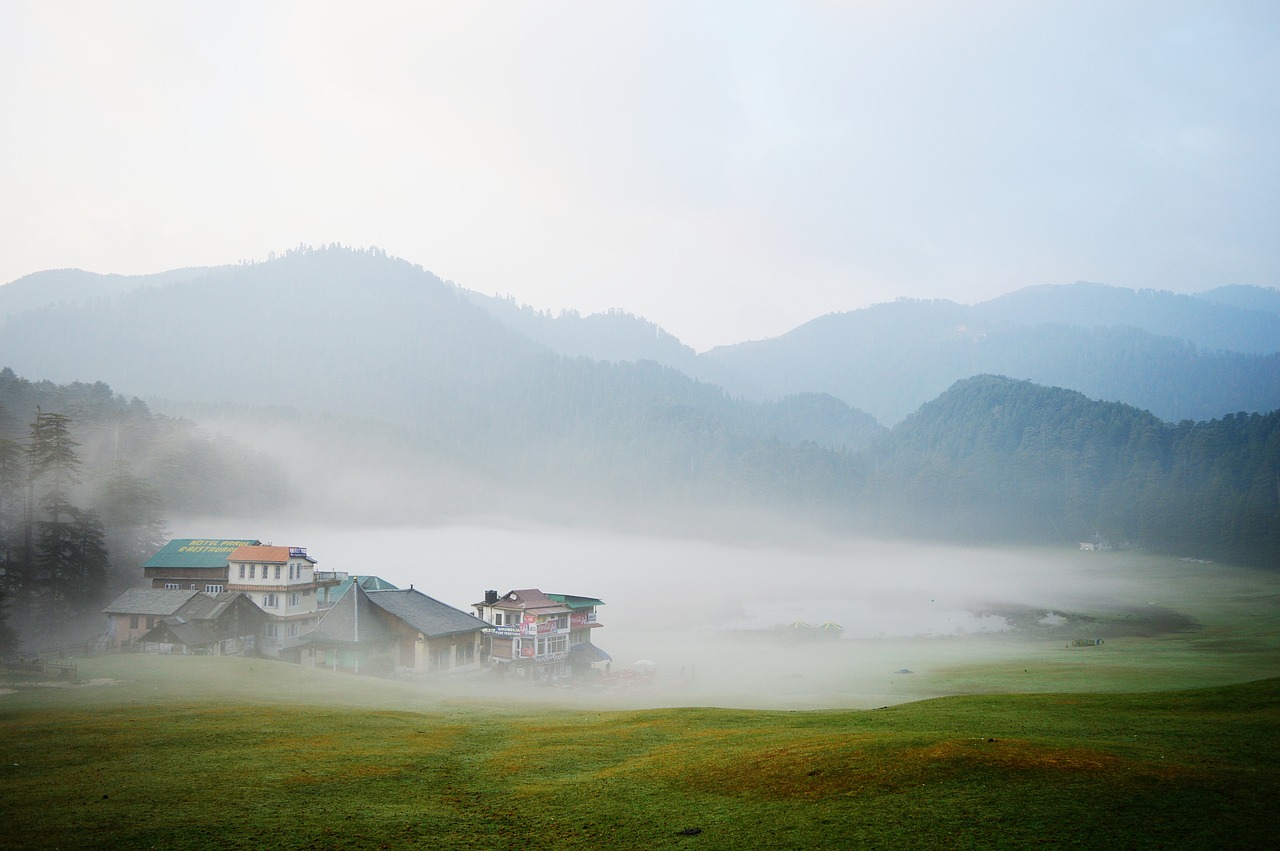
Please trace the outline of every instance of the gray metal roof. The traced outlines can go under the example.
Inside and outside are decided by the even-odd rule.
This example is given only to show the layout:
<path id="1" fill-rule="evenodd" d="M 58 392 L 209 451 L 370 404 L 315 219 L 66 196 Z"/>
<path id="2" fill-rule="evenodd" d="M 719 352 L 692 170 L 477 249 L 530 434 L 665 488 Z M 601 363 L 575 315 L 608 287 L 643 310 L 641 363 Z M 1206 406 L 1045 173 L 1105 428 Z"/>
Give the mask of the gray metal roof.
<path id="1" fill-rule="evenodd" d="M 339 643 L 356 644 L 391 640 L 397 637 L 397 633 L 387 624 L 385 614 L 369 600 L 368 595 L 359 584 L 353 584 L 350 592 L 343 595 L 322 617 L 315 627 L 303 636 L 305 643 Z"/>
<path id="2" fill-rule="evenodd" d="M 225 591 L 217 594 L 199 593 L 174 614 L 190 620 L 216 620 L 222 617 L 224 612 L 242 597 L 257 608 L 251 597 L 247 592 L 237 591 Z"/>
<path id="3" fill-rule="evenodd" d="M 164 619 L 140 639 L 145 642 L 178 643 L 191 647 L 199 647 L 211 645 L 217 641 L 216 636 L 202 624 L 190 621 L 180 617 L 173 617 Z"/>
<path id="4" fill-rule="evenodd" d="M 432 637 L 486 629 L 492 625 L 413 589 L 401 590 L 382 590 L 365 592 L 369 600 L 380 608 L 398 618 L 425 636 Z"/>
<path id="5" fill-rule="evenodd" d="M 107 614 L 127 614 L 168 616 L 173 614 L 199 592 L 194 590 L 139 588 L 125 591 L 101 611 Z"/>

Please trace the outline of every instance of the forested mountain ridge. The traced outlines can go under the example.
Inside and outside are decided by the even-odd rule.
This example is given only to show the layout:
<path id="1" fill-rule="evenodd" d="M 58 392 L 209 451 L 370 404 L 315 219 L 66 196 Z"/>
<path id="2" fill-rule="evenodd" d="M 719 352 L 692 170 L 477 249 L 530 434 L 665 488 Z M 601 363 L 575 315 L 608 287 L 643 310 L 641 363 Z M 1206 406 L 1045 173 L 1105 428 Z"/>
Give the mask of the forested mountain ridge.
<path id="1" fill-rule="evenodd" d="M 948 301 L 899 300 L 854 311 L 818 317 L 778 337 L 718 347 L 699 355 L 648 321 L 617 311 L 584 317 L 571 312 L 554 315 L 516 304 L 513 299 L 468 295 L 503 323 L 559 352 L 609 361 L 652 360 L 746 398 L 770 399 L 802 392 L 828 393 L 891 424 L 962 378 L 983 373 L 1010 375 L 1148 409 L 1169 420 L 1209 420 L 1225 411 L 1268 411 L 1280 405 L 1280 291 L 1257 287 L 1227 286 L 1193 296 L 1080 282 L 1068 285 L 1032 286 L 971 307 Z"/>
<path id="2" fill-rule="evenodd" d="M 73 269 L 48 270 L 31 274 L 0 287 L 0 322 L 7 318 L 33 310 L 60 305 L 83 303 L 94 300 L 109 299 L 140 287 L 159 286 L 193 279 L 209 272 L 208 268 L 192 267 L 148 275 L 127 276 L 116 274 L 102 274 Z"/>
<path id="3" fill-rule="evenodd" d="M 1226 305 L 1248 310 L 1262 311 L 1280 318 L 1280 290 L 1249 285 L 1240 285 L 1227 285 L 1196 294 L 1197 298 L 1213 303 Z"/>
<path id="4" fill-rule="evenodd" d="M 1206 422 L 1170 424 L 1132 406 L 1092 400 L 1077 392 L 994 376 L 979 376 L 961 381 L 894 427 L 871 451 L 875 472 L 866 485 L 865 500 L 883 522 L 904 532 L 970 540 L 1066 540 L 1093 534 L 1161 551 L 1277 566 L 1280 552 L 1280 410 L 1266 414 L 1232 414 Z"/>
<path id="5" fill-rule="evenodd" d="M 1087 282 L 1077 282 L 1069 285 L 1042 285 L 1027 287 L 973 306 L 970 313 L 986 321 L 1022 326 L 1050 324 L 1090 328 L 1136 328 L 1158 337 L 1171 337 L 1188 341 L 1201 350 L 1257 354 L 1268 354 L 1280 351 L 1280 315 L 1243 304 L 1243 288 L 1239 289 L 1233 305 L 1230 293 L 1186 295 L 1148 289 L 1136 290 Z M 1269 291 L 1260 288 L 1249 288 L 1258 301 Z"/>
<path id="6" fill-rule="evenodd" d="M 870 418 L 833 399 L 818 406 L 807 400 L 765 405 L 730 398 L 720 389 L 651 362 L 613 364 L 561 355 L 516 332 L 473 304 L 462 291 L 420 268 L 377 252 L 334 248 L 295 251 L 265 263 L 220 268 L 189 281 L 136 289 L 108 300 L 48 307 L 9 318 L 0 335 L 0 361 L 23 373 L 69 382 L 88 375 L 140 396 L 289 406 L 304 412 L 367 417 L 405 425 L 468 463 L 510 477 L 614 475 L 619 489 L 655 475 L 654 470 L 689 468 L 686 432 L 694 426 L 699 441 L 714 443 L 719 466 L 739 466 L 744 447 L 773 439 L 789 445 L 807 442 L 852 449 L 862 447 L 882 428 Z M 812 423 L 798 415 L 813 410 Z"/>
<path id="7" fill-rule="evenodd" d="M 444 282 L 415 266 L 367 251 L 382 263 L 353 277 L 359 285 L 375 287 L 414 269 L 424 289 L 450 293 L 454 300 L 476 306 L 527 341 L 573 359 L 584 357 L 613 363 L 651 361 L 748 399 L 769 400 L 800 393 L 826 393 L 889 424 L 897 421 L 962 377 L 985 373 L 1008 375 L 1145 408 L 1168 420 L 1208 420 L 1226 411 L 1270 411 L 1280 404 L 1280 291 L 1234 285 L 1190 296 L 1085 283 L 1028 287 L 977 305 L 904 299 L 855 311 L 819 317 L 777 338 L 720 347 L 699 355 L 653 323 L 618 310 L 584 317 L 571 311 L 552 316 L 505 298 L 484 296 Z M 308 272 L 322 292 L 342 277 L 343 256 L 362 253 L 335 248 L 291 252 L 279 261 L 124 278 L 67 270 L 38 273 L 0 288 L 0 316 L 17 319 L 7 333 L 19 338 L 43 311 L 47 327 L 77 315 L 106 334 L 119 317 L 92 318 L 90 308 L 108 303 L 126 311 L 155 299 L 155 290 L 198 279 L 219 280 L 239 312 L 259 310 L 255 293 L 225 282 L 244 272 L 275 289 L 274 276 L 298 276 L 298 256 L 307 255 Z M 44 371 L 58 365 L 43 354 L 26 360 L 5 359 L 21 372 L 69 381 L 83 377 L 77 370 Z M 191 391 L 173 374 L 159 389 L 143 388 L 140 392 L 178 398 Z M 144 316 L 129 329 L 144 336 L 164 335 L 163 317 Z M 511 338 L 488 326 L 480 341 L 509 345 Z M 122 388 L 130 385 L 130 369 L 101 377 Z M 424 306 L 391 300 L 386 310 L 420 310 Z M 230 310 L 211 311 L 219 321 L 231 321 Z M 340 345 L 345 333 L 336 328 L 330 342 Z M 194 310 L 210 309 L 196 300 Z M 372 316 L 358 307 L 354 315 Z M 473 317 L 462 325 L 475 329 Z"/>

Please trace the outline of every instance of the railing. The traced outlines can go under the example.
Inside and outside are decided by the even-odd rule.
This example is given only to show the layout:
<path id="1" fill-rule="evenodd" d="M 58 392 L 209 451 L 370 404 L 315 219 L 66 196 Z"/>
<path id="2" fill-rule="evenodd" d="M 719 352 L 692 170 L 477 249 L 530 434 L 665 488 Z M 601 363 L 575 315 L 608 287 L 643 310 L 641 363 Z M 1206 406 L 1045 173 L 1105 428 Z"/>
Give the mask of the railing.
<path id="1" fill-rule="evenodd" d="M 555 652 L 534 656 L 536 662 L 541 663 L 566 661 L 568 657 L 568 651 L 559 651 Z"/>
<path id="2" fill-rule="evenodd" d="M 75 663 L 65 662 L 52 662 L 36 657 L 32 657 L 6 662 L 4 666 L 7 670 L 37 673 L 57 673 L 60 678 L 73 680 L 77 679 L 78 667 Z"/>

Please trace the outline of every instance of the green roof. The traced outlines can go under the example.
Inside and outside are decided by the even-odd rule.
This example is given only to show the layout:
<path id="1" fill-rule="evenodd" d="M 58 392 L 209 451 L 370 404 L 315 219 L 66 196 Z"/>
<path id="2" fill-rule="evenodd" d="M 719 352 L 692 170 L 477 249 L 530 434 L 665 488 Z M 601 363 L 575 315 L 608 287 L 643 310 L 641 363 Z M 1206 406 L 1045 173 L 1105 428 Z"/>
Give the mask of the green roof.
<path id="1" fill-rule="evenodd" d="M 242 546 L 255 546 L 260 544 L 258 539 L 173 539 L 163 547 L 144 564 L 143 568 L 211 568 L 226 567 L 231 552 Z"/>
<path id="2" fill-rule="evenodd" d="M 571 595 L 548 593 L 544 596 L 563 604 L 571 609 L 586 608 L 605 605 L 603 601 L 595 598 Z"/>
<path id="3" fill-rule="evenodd" d="M 365 591 L 377 590 L 399 590 L 395 585 L 379 577 L 370 575 L 350 575 L 330 591 L 330 598 L 336 600 L 341 598 L 354 582 L 358 582 Z"/>

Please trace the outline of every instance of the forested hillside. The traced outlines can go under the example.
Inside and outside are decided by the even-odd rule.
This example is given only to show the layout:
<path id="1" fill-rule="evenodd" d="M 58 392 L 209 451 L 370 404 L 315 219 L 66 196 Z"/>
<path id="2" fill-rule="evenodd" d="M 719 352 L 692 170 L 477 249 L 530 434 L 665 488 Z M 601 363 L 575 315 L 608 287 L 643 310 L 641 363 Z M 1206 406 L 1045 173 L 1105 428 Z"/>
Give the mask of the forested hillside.
<path id="1" fill-rule="evenodd" d="M 655 470 L 687 468 L 683 433 L 692 428 L 731 467 L 744 441 L 820 442 L 831 447 L 861 448 L 881 429 L 872 419 L 829 399 L 811 424 L 796 416 L 809 402 L 764 406 L 728 397 L 721 389 L 652 363 L 613 364 L 558 354 L 506 326 L 475 305 L 462 291 L 420 268 L 377 252 L 332 248 L 295 251 L 269 262 L 213 270 L 191 281 L 136 289 L 113 298 L 33 310 L 10 318 L 0 339 L 0 360 L 22 373 L 68 382 L 90 376 L 131 394 L 191 401 L 232 401 L 253 405 L 283 405 L 304 412 L 379 419 L 405 425 L 471 463 L 510 474 L 577 476 L 579 447 L 591 454 L 590 476 L 611 475 L 625 488 Z"/>
<path id="2" fill-rule="evenodd" d="M 98 608 L 122 589 L 138 583 L 140 566 L 162 542 L 166 518 L 178 512 L 246 515 L 270 506 L 276 510 L 291 499 L 285 473 L 277 462 L 241 444 L 202 433 L 192 423 L 153 415 L 142 402 L 117 396 L 104 383 L 59 385 L 28 381 L 0 368 L 0 589 L 9 604 L 0 614 L 6 615 L 9 627 L 28 639 L 54 643 L 60 638 L 83 638 L 76 630 L 101 628 Z"/>
<path id="3" fill-rule="evenodd" d="M 1137 290 L 1086 282 L 1063 285 L 1030 286 L 973 306 L 969 312 L 987 322 L 1024 326 L 1051 324 L 1088 328 L 1136 328 L 1158 337 L 1172 337 L 1190 342 L 1201 350 L 1261 354 L 1280 352 L 1280 316 L 1261 307 L 1268 292 L 1274 299 L 1276 291 L 1257 288 L 1220 289 L 1216 298 L 1209 294 L 1188 295 L 1154 290 Z M 1253 302 L 1247 301 L 1246 292 L 1252 293 Z"/>
<path id="4" fill-rule="evenodd" d="M 1264 412 L 1280 406 L 1280 291 L 1260 287 L 1228 286 L 1193 295 L 1083 283 L 1028 287 L 971 307 L 946 301 L 901 300 L 815 319 L 777 338 L 722 346 L 698 355 L 651 323 L 620 311 L 583 317 L 571 312 L 553 315 L 504 299 L 469 294 L 472 300 L 507 325 L 561 353 L 613 361 L 651 360 L 748 398 L 772 399 L 801 392 L 828 393 L 889 423 L 895 423 L 959 379 L 981 373 L 1001 374 L 1078 390 L 1091 397 L 1128 403 L 1170 420 L 1209 420 L 1227 411 Z"/>
<path id="5" fill-rule="evenodd" d="M 1063 541 L 1101 535 L 1116 544 L 1140 546 L 1171 553 L 1276 566 L 1280 545 L 1280 414 L 1234 414 L 1207 422 L 1169 424 L 1131 406 L 1093 401 L 1078 393 L 1000 377 L 982 376 L 964 380 L 899 424 L 872 452 L 876 470 L 865 491 L 866 504 L 885 524 L 906 533 L 975 541 Z"/>

